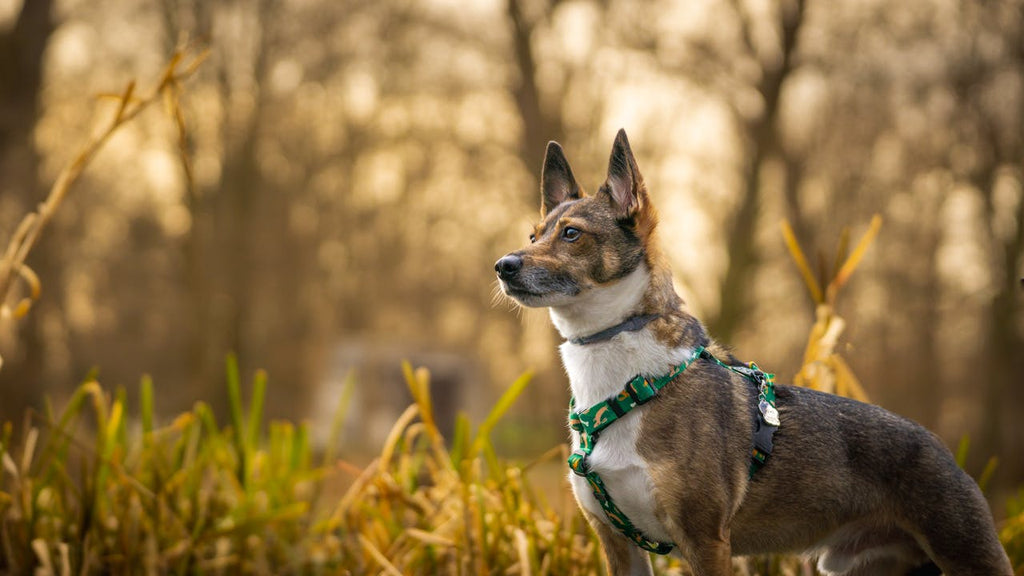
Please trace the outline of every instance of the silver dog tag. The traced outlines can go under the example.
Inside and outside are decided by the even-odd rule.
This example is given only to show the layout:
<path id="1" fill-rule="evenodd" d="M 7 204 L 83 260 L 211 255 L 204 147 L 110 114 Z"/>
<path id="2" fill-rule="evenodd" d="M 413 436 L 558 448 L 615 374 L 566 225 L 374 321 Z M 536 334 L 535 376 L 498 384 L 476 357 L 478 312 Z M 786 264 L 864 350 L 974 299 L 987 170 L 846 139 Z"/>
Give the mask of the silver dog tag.
<path id="1" fill-rule="evenodd" d="M 759 409 L 765 421 L 770 425 L 775 426 L 779 426 L 780 424 L 779 414 L 776 408 L 772 406 L 765 400 L 761 400 L 759 403 Z"/>

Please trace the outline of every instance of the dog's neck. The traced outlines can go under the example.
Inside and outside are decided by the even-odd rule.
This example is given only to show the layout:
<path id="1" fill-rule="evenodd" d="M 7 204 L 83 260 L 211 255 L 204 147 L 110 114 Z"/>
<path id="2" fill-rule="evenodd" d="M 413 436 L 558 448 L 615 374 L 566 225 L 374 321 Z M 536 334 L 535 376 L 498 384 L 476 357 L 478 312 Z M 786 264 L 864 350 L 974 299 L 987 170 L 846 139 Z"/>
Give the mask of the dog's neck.
<path id="1" fill-rule="evenodd" d="M 671 275 L 664 267 L 656 266 L 654 273 L 645 262 L 635 270 L 613 283 L 586 291 L 569 304 L 551 307 L 549 311 L 553 324 L 567 343 L 590 336 L 617 325 L 632 317 L 655 316 L 654 320 L 642 328 L 648 330 L 654 329 L 660 341 L 671 348 L 705 346 L 710 345 L 710 339 L 701 322 L 686 312 L 682 298 L 675 291 Z"/>
<path id="2" fill-rule="evenodd" d="M 644 297 L 650 285 L 651 274 L 646 265 L 642 263 L 638 268 L 624 277 L 607 286 L 591 289 L 578 297 L 570 304 L 549 308 L 552 322 L 564 339 L 571 340 L 591 335 L 620 323 L 630 316 L 641 313 Z"/>
<path id="3" fill-rule="evenodd" d="M 550 312 L 553 323 L 566 340 L 560 347 L 563 363 L 570 381 L 570 387 L 579 407 L 589 406 L 622 390 L 623 385 L 638 374 L 661 375 L 690 356 L 702 333 L 699 322 L 681 310 L 682 302 L 671 286 L 671 276 L 663 270 L 661 275 L 644 264 L 616 282 L 588 290 L 575 299 L 571 306 L 551 307 Z M 612 327 L 631 317 L 654 314 L 658 317 L 638 330 L 621 332 L 609 339 L 591 344 L 580 344 L 573 341 Z"/>

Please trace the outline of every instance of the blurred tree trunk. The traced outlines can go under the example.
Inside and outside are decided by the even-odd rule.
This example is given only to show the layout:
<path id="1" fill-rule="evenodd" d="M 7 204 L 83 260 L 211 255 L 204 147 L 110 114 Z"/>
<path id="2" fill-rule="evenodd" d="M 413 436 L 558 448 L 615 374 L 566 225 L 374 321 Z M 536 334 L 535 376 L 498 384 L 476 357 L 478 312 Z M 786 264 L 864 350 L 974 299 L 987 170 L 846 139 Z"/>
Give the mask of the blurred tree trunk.
<path id="1" fill-rule="evenodd" d="M 909 415 L 923 425 L 930 428 L 935 426 L 939 420 L 941 408 L 941 399 L 947 396 L 938 349 L 938 338 L 940 327 L 941 280 L 938 268 L 938 251 L 941 235 L 937 225 L 932 225 L 927 227 L 919 254 L 926 260 L 924 277 L 919 288 L 920 296 L 917 300 L 918 317 L 907 320 L 917 324 L 920 337 L 914 363 L 915 367 L 914 373 L 910 375 L 910 383 L 914 395 L 913 408 L 916 412 Z"/>
<path id="2" fill-rule="evenodd" d="M 38 178 L 39 158 L 34 142 L 33 133 L 41 111 L 40 93 L 43 75 L 44 51 L 55 26 L 52 0 L 25 0 L 12 28 L 0 34 L 0 180 L 5 194 L 16 194 L 25 212 L 43 200 L 43 188 Z M 17 322 L 16 352 L 4 354 L 5 363 L 0 372 L 0 421 L 18 418 L 26 407 L 39 405 L 44 389 L 43 383 L 46 349 L 42 331 L 43 310 L 38 306 Z M 53 274 L 51 242 L 44 237 L 34 250 L 28 262 L 43 280 L 48 299 L 60 293 L 60 283 Z M 5 235 L 0 241 L 5 243 L 10 239 Z M 56 302 L 47 305 L 60 305 Z"/>
<path id="3" fill-rule="evenodd" d="M 949 380 L 938 348 L 942 314 L 940 307 L 943 287 L 938 265 L 940 245 L 943 237 L 940 221 L 941 200 L 931 203 L 918 199 L 917 206 L 922 224 L 910 227 L 894 227 L 886 231 L 891 244 L 909 247 L 915 256 L 913 262 L 890 262 L 885 272 L 885 284 L 888 297 L 888 322 L 882 323 L 891 333 L 891 338 L 879 338 L 877 344 L 885 367 L 881 376 L 873 382 L 872 402 L 891 408 L 929 428 L 933 428 L 940 420 L 943 399 L 947 397 Z M 891 327 L 901 324 L 915 327 L 911 334 Z"/>
<path id="4" fill-rule="evenodd" d="M 223 380 L 225 355 L 232 352 L 238 355 L 240 365 L 244 367 L 259 353 L 260 345 L 253 335 L 253 327 L 260 322 L 254 303 L 255 282 L 259 275 L 257 257 L 263 226 L 257 220 L 266 185 L 260 174 L 257 151 L 266 114 L 266 85 L 269 43 L 276 6 L 276 0 L 262 0 L 243 14 L 256 40 L 249 50 L 228 38 L 215 38 L 220 8 L 215 4 L 188 0 L 165 0 L 161 5 L 165 32 L 165 45 L 172 46 L 189 32 L 229 47 L 214 55 L 213 71 L 219 108 L 224 112 L 219 127 L 219 175 L 215 182 L 208 184 L 187 183 L 184 201 L 190 212 L 192 226 L 183 241 L 183 270 L 188 296 L 186 300 L 190 320 L 188 351 L 193 396 L 201 394 L 212 399 L 218 409 L 225 407 L 224 387 L 215 387 L 210 395 L 209 386 Z M 200 152 L 192 135 L 185 135 L 184 150 L 187 155 L 212 154 L 209 144 Z M 196 122 L 210 121 L 199 114 L 195 114 Z"/>
<path id="5" fill-rule="evenodd" d="M 537 66 L 532 44 L 534 34 L 540 22 L 531 21 L 524 12 L 522 0 L 507 0 L 506 8 L 513 45 L 514 68 L 516 74 L 512 91 L 523 129 L 521 138 L 519 155 L 536 185 L 531 190 L 530 202 L 537 202 L 539 197 L 539 173 L 543 163 L 547 143 L 552 140 L 561 141 L 563 137 L 563 122 L 560 108 L 556 110 L 545 109 L 536 80 Z M 547 6 L 544 18 L 548 18 L 559 3 L 557 0 Z"/>
<path id="6" fill-rule="evenodd" d="M 1024 410 L 1024 400 L 1021 393 L 1024 382 L 1024 340 L 1019 327 L 1021 317 L 1024 312 L 1021 305 L 1022 292 L 1017 275 L 1019 271 L 1018 264 L 1024 256 L 1024 200 L 1018 204 L 1016 237 L 1002 246 L 1003 276 L 998 292 L 992 302 L 990 310 L 990 339 L 992 347 L 987 363 L 989 376 L 983 433 L 983 444 L 989 446 L 993 453 L 1002 455 L 1000 472 L 1005 478 L 1018 480 L 1024 476 L 1024 461 L 1016 455 L 1024 454 L 1024 423 L 1020 420 Z"/>
<path id="7" fill-rule="evenodd" d="M 718 313 L 708 322 L 710 330 L 715 337 L 724 341 L 730 341 L 750 309 L 750 289 L 760 260 L 755 240 L 760 208 L 764 170 L 770 161 L 783 161 L 778 124 L 782 89 L 786 80 L 794 70 L 798 36 L 805 19 L 805 0 L 784 0 L 775 8 L 778 16 L 779 50 L 777 61 L 773 61 L 771 56 L 759 57 L 753 41 L 751 27 L 753 17 L 735 0 L 733 4 L 741 23 L 745 48 L 750 57 L 760 62 L 760 78 L 756 86 L 763 105 L 762 112 L 744 123 L 747 159 L 743 175 L 744 185 L 739 205 L 727 241 L 728 267 L 720 289 L 720 305 Z M 794 191 L 786 196 L 795 202 L 795 183 L 787 183 Z M 792 222 L 798 231 L 805 227 L 798 219 Z M 790 218 L 800 213 L 790 207 Z M 787 163 L 795 162 L 790 158 Z"/>
<path id="8" fill-rule="evenodd" d="M 221 99 L 228 111 L 222 134 L 225 147 L 221 177 L 217 192 L 214 229 L 217 240 L 213 247 L 216 252 L 220 276 L 218 309 L 220 338 L 214 338 L 221 345 L 221 354 L 231 350 L 243 358 L 248 357 L 251 351 L 247 341 L 248 316 L 252 311 L 252 253 L 254 209 L 263 187 L 259 174 L 256 151 L 262 112 L 264 75 L 258 64 L 255 79 L 257 86 L 253 93 L 253 109 L 240 112 L 232 101 L 232 91 L 224 69 L 220 73 Z M 265 47 L 261 46 L 257 63 L 263 63 Z M 237 114 L 242 114 L 242 118 L 236 120 Z"/>
<path id="9" fill-rule="evenodd" d="M 216 69 L 218 94 L 224 115 L 220 129 L 222 151 L 220 176 L 216 184 L 202 193 L 210 199 L 211 219 L 208 249 L 212 259 L 212 299 L 207 329 L 211 331 L 204 342 L 208 345 L 205 367 L 207 385 L 223 381 L 225 354 L 235 353 L 243 370 L 249 369 L 259 353 L 252 332 L 259 321 L 254 305 L 255 283 L 261 274 L 256 270 L 260 225 L 254 220 L 266 187 L 260 173 L 257 155 L 265 113 L 269 29 L 273 27 L 272 21 L 274 0 L 261 0 L 252 10 L 252 33 L 260 39 L 252 45 L 252 53 L 234 54 L 235 59 L 219 58 Z M 221 387 L 214 389 L 218 407 L 226 406 L 226 388 Z M 239 66 L 247 70 L 248 80 L 243 88 L 236 70 Z"/>
<path id="10" fill-rule="evenodd" d="M 988 92 L 997 81 L 1011 75 L 1019 82 L 1024 80 L 1024 46 L 1020 36 L 1024 29 L 1024 7 L 1018 1 L 1011 12 L 1016 18 L 1007 19 L 1004 5 L 977 2 L 964 5 L 962 19 L 970 32 L 966 47 L 960 45 L 952 74 L 953 88 L 960 105 L 961 138 L 975 153 L 976 160 L 967 171 L 967 179 L 980 194 L 985 208 L 982 223 L 983 243 L 994 252 L 988 265 L 993 277 L 993 295 L 988 305 L 987 329 L 977 370 L 982 392 L 981 448 L 972 456 L 980 460 L 994 454 L 1001 456 L 999 476 L 1009 481 L 1017 481 L 1024 476 L 1024 460 L 1012 456 L 1024 453 L 1024 397 L 1021 386 L 1024 381 L 1024 340 L 1020 325 L 1024 307 L 1020 276 L 1024 259 L 1024 201 L 1019 192 L 1024 186 L 1024 94 L 1018 86 L 1015 95 L 1016 110 L 1008 110 L 1005 104 L 993 106 Z M 1001 187 L 1016 189 L 1018 197 L 1013 212 L 1007 215 L 998 197 Z M 984 36 L 1001 41 L 1006 51 L 995 57 L 979 44 Z"/>
<path id="11" fill-rule="evenodd" d="M 1010 138 L 1003 140 L 1001 160 L 1018 191 L 1018 195 L 1011 236 L 1000 240 L 994 231 L 995 185 L 988 190 L 986 205 L 990 230 L 999 249 L 1001 280 L 998 284 L 998 291 L 992 302 L 991 327 L 996 362 L 989 399 L 989 406 L 998 406 L 1001 412 L 986 431 L 987 435 L 999 438 L 995 446 L 997 453 L 1003 454 L 1004 477 L 1018 480 L 1024 477 L 1024 460 L 1013 455 L 1024 454 L 1024 422 L 1020 419 L 1024 411 L 1024 398 L 1021 387 L 1024 382 L 1024 335 L 1020 320 L 1024 314 L 1024 191 L 1024 135 L 1024 93 L 1018 92 L 1016 116 L 1017 122 L 1011 129 Z M 1024 6 L 1019 2 L 1015 5 L 1016 21 L 1007 29 L 1006 41 L 1018 79 L 1024 80 L 1024 41 L 1020 38 L 1024 30 Z"/>
<path id="12" fill-rule="evenodd" d="M 995 260 L 996 292 L 989 306 L 988 331 L 986 340 L 989 346 L 980 363 L 987 383 L 983 407 L 982 444 L 992 453 L 1004 456 L 1000 462 L 1000 473 L 1004 478 L 1019 479 L 1024 476 L 1024 460 L 1010 456 L 1024 454 L 1024 422 L 1020 419 L 1024 411 L 1024 397 L 1021 393 L 1024 382 L 1024 337 L 1020 325 L 1023 309 L 1024 287 L 1020 284 L 1021 264 L 1024 260 L 1024 198 L 1019 198 L 1013 215 L 1014 223 L 1013 232 L 1009 237 L 1001 238 L 994 228 L 995 214 L 995 199 L 998 174 L 993 170 L 983 191 L 985 199 L 988 245 L 995 247 Z M 1016 137 L 1011 143 L 1001 146 L 1002 167 L 1009 172 L 1018 189 L 1024 188 L 1024 150 L 1020 138 L 1024 131 L 1024 122 L 1017 128 Z M 1024 56 L 1019 61 L 1024 73 Z M 1020 110 L 1024 114 L 1024 100 Z M 992 144 L 999 146 L 993 139 Z"/>
<path id="13" fill-rule="evenodd" d="M 13 27 L 0 35 L 0 158 L 6 159 L 12 150 L 31 142 L 31 138 L 40 110 L 40 91 L 43 74 L 43 55 L 50 36 L 56 26 L 53 17 L 53 0 L 35 0 L 24 2 Z M 34 155 L 36 150 L 30 146 Z"/>
<path id="14" fill-rule="evenodd" d="M 181 243 L 184 281 L 184 305 L 186 309 L 186 366 L 190 397 L 194 397 L 215 379 L 221 366 L 223 351 L 217 351 L 217 346 L 211 341 L 214 335 L 210 327 L 212 304 L 212 288 L 211 267 L 206 256 L 211 237 L 209 194 L 204 194 L 194 178 L 194 165 L 198 148 L 192 131 L 200 120 L 194 107 L 183 101 L 181 105 L 191 112 L 185 118 L 185 131 L 179 135 L 179 153 L 185 179 L 184 202 L 190 217 L 190 226 Z M 205 4 L 180 0 L 163 0 L 160 5 L 164 34 L 164 51 L 171 54 L 190 32 L 208 42 L 212 34 L 212 8 Z"/>

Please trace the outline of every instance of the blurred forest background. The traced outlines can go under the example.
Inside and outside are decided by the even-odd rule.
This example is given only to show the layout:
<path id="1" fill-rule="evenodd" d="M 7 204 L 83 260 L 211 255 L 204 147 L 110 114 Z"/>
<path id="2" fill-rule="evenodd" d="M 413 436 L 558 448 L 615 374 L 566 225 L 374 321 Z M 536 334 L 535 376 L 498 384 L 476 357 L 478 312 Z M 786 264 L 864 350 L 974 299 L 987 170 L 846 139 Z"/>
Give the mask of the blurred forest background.
<path id="1" fill-rule="evenodd" d="M 591 192 L 602 181 L 613 134 L 624 126 L 658 207 L 681 292 L 715 336 L 786 380 L 796 372 L 814 311 L 781 239 L 778 222 L 787 217 L 803 244 L 831 256 L 843 225 L 859 234 L 875 212 L 885 217 L 881 233 L 838 305 L 848 324 L 843 351 L 875 402 L 935 429 L 950 446 L 969 433 L 975 473 L 992 454 L 1001 458 L 992 486 L 1003 491 L 1024 481 L 1024 128 L 1024 1 L 592 0 L 0 0 L 0 241 L 6 242 L 20 218 L 42 200 L 58 172 L 108 108 L 94 96 L 121 90 L 129 78 L 154 78 L 178 43 L 191 38 L 212 50 L 182 98 L 189 133 L 182 142 L 172 121 L 154 109 L 118 133 L 85 174 L 30 257 L 45 291 L 32 312 L 0 332 L 0 420 L 17 420 L 46 395 L 59 404 L 95 366 L 104 385 L 134 388 L 143 373 L 154 375 L 158 406 L 172 415 L 202 398 L 224 411 L 224 356 L 235 350 L 245 371 L 269 370 L 268 416 L 310 420 L 324 434 L 347 373 L 357 382 L 348 443 L 373 449 L 408 401 L 400 377 L 400 359 L 431 367 L 442 419 L 461 409 L 478 415 L 520 372 L 533 367 L 538 375 L 504 425 L 506 445 L 532 452 L 562 440 L 567 388 L 557 356 L 558 338 L 542 311 L 517 312 L 494 300 L 493 261 L 524 243 L 538 212 L 538 175 L 547 141 L 563 142 L 579 179 Z"/>

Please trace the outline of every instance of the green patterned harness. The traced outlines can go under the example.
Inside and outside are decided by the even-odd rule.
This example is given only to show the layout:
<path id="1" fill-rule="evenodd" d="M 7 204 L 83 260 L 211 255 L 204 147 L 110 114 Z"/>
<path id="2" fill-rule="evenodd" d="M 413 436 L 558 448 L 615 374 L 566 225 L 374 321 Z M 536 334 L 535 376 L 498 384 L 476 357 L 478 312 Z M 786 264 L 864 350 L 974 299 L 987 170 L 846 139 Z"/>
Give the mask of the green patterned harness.
<path id="1" fill-rule="evenodd" d="M 753 362 L 748 366 L 733 366 L 721 362 L 703 347 L 697 347 L 689 358 L 671 370 L 669 374 L 655 379 L 649 379 L 639 374 L 628 382 L 620 393 L 581 411 L 575 411 L 575 398 L 570 400 L 569 426 L 579 434 L 580 446 L 568 458 L 568 465 L 574 473 L 586 479 L 610 523 L 626 537 L 645 550 L 659 554 L 668 554 L 673 548 L 673 544 L 655 541 L 645 536 L 614 503 L 604 483 L 597 472 L 590 470 L 587 460 L 593 451 L 601 432 L 634 408 L 654 398 L 660 390 L 682 373 L 690 364 L 699 359 L 706 359 L 749 379 L 758 388 L 758 407 L 760 416 L 754 436 L 754 443 L 749 471 L 750 478 L 763 467 L 772 449 L 772 436 L 780 424 L 775 404 L 774 375 L 763 372 Z"/>

